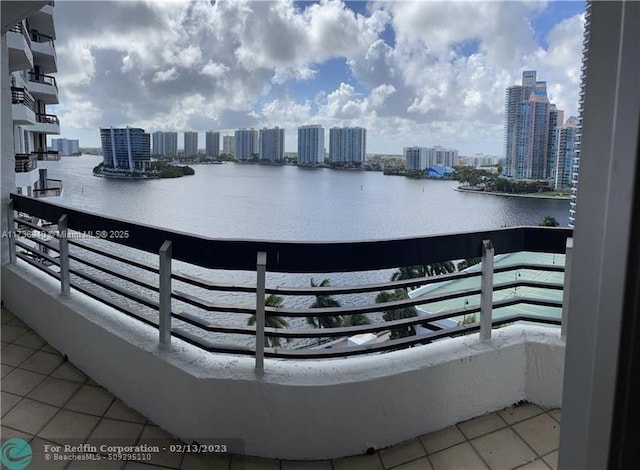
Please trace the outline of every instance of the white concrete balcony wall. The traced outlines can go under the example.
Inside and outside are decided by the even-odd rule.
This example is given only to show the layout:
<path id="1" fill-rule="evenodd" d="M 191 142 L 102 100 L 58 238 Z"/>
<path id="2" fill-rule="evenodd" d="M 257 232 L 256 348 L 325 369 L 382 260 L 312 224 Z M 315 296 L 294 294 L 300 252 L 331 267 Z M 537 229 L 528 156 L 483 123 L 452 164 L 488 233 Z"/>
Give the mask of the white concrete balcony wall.
<path id="1" fill-rule="evenodd" d="M 35 124 L 31 125 L 24 126 L 24 129 L 28 131 L 38 133 L 53 134 L 57 135 L 60 134 L 60 128 L 59 124 L 52 123 L 48 123 L 36 122 Z"/>
<path id="2" fill-rule="evenodd" d="M 57 72 L 57 58 L 54 46 L 48 42 L 41 42 L 31 41 L 31 50 L 33 54 L 34 62 L 41 67 L 42 73 L 48 74 Z"/>
<path id="3" fill-rule="evenodd" d="M 51 84 L 33 81 L 30 80 L 25 82 L 25 85 L 34 98 L 39 100 L 43 102 L 48 105 L 55 104 L 59 104 L 58 95 L 58 91 L 57 87 Z"/>
<path id="4" fill-rule="evenodd" d="M 7 307 L 78 367 L 125 402 L 174 435 L 188 442 L 203 442 L 205 438 L 239 438 L 244 440 L 246 454 L 274 458 L 314 460 L 360 454 L 371 448 L 380 449 L 525 400 L 545 406 L 557 407 L 561 404 L 564 352 L 565 348 L 558 328 L 513 325 L 494 330 L 492 343 L 480 343 L 477 334 L 440 341 L 428 345 L 380 355 L 316 361 L 296 361 L 265 360 L 264 373 L 255 372 L 253 358 L 208 353 L 175 339 L 169 351 L 158 348 L 158 331 L 77 293 L 64 297 L 57 282 L 23 263 L 2 267 L 2 295 Z"/>
<path id="5" fill-rule="evenodd" d="M 54 7 L 48 3 L 38 11 L 28 16 L 30 27 L 41 33 L 53 37 L 55 40 L 55 27 L 53 17 Z"/>
<path id="6" fill-rule="evenodd" d="M 37 167 L 32 170 L 28 172 L 15 172 L 15 181 L 16 187 L 24 188 L 28 187 L 32 187 L 39 179 L 39 172 Z"/>
<path id="7" fill-rule="evenodd" d="M 34 125 L 36 122 L 36 117 L 34 111 L 29 108 L 23 104 L 15 104 L 15 102 L 12 106 L 12 116 L 14 125 Z"/>
<path id="8" fill-rule="evenodd" d="M 25 36 L 20 33 L 12 31 L 7 31 L 6 36 L 9 58 L 9 72 L 19 71 L 20 70 L 25 70 L 33 68 L 34 62 L 33 55 Z"/>

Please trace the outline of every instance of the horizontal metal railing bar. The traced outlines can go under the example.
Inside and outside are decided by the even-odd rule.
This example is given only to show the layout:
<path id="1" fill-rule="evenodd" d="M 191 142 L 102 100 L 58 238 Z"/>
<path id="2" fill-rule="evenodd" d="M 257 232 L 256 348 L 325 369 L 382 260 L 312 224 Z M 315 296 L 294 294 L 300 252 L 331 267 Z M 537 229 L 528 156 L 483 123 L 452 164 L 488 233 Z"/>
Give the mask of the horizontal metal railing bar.
<path id="1" fill-rule="evenodd" d="M 481 256 L 481 240 L 491 239 L 497 254 L 524 251 L 564 253 L 566 240 L 572 233 L 572 229 L 553 227 L 519 227 L 503 229 L 409 238 L 344 242 L 307 242 L 228 239 L 215 239 L 99 215 L 16 194 L 11 194 L 15 209 L 49 221 L 57 221 L 62 214 L 67 214 L 70 229 L 82 232 L 91 231 L 128 231 L 130 237 L 110 240 L 123 245 L 149 252 L 157 253 L 164 240 L 172 240 L 174 259 L 207 268 L 255 271 L 256 252 L 267 252 L 267 272 L 316 273 L 362 271 L 393 268 Z"/>

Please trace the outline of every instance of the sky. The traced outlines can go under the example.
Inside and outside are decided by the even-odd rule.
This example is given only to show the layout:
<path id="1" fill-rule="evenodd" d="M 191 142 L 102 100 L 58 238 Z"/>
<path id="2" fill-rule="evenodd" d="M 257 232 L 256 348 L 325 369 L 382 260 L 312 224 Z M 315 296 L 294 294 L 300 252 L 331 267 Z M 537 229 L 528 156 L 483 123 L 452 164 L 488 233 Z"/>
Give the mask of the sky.
<path id="1" fill-rule="evenodd" d="M 348 2 L 329 0 L 317 2 L 220 0 L 184 1 L 61 1 L 56 2 L 54 11 L 60 104 L 50 109 L 60 117 L 62 137 L 79 139 L 81 147 L 100 147 L 99 127 L 140 127 L 149 132 L 160 130 L 179 132 L 179 147 L 183 147 L 183 131 L 199 131 L 199 146 L 204 149 L 204 131 L 215 130 L 226 135 L 241 127 L 285 127 L 285 151 L 297 151 L 297 127 L 301 125 L 356 126 L 367 128 L 367 154 L 402 154 L 403 147 L 440 145 L 458 149 L 461 155 L 503 155 L 504 97 L 507 86 L 519 84 L 522 70 L 538 70 L 538 80 L 547 81 L 549 99 L 569 116 L 577 114 L 585 3 L 581 1 L 372 1 Z"/>

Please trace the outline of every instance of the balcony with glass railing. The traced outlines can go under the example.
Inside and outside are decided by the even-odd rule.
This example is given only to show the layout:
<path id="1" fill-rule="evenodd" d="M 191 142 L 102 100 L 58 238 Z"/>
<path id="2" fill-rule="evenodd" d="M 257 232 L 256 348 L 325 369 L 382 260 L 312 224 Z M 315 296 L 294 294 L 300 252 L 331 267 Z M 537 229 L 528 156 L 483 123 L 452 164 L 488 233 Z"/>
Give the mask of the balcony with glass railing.
<path id="1" fill-rule="evenodd" d="M 32 71 L 27 72 L 27 85 L 32 95 L 46 104 L 58 104 L 58 91 L 56 79 L 54 76 L 43 74 L 39 74 Z"/>
<path id="2" fill-rule="evenodd" d="M 19 195 L 11 195 L 10 225 L 17 235 L 10 238 L 10 264 L 3 272 L 7 306 L 75 364 L 129 405 L 186 442 L 213 438 L 221 433 L 244 441 L 240 454 L 297 459 L 333 458 L 383 448 L 522 401 L 553 407 L 560 405 L 564 351 L 563 324 L 568 298 L 564 255 L 571 255 L 569 228 L 525 227 L 404 239 L 324 243 L 214 239 L 107 217 Z M 370 273 L 404 267 L 480 257 L 479 269 L 386 282 L 371 281 Z M 341 278 L 341 285 L 309 286 L 309 278 Z M 449 285 L 449 289 L 427 288 L 424 296 L 405 295 L 411 289 Z M 339 296 L 342 306 L 324 306 L 320 299 Z M 498 256 L 529 252 L 498 263 Z M 530 261 L 539 252 L 543 262 Z M 273 427 L 283 430 L 275 437 Z"/>
<path id="3" fill-rule="evenodd" d="M 38 65 L 43 73 L 55 73 L 57 70 L 57 60 L 55 48 L 54 37 L 35 30 L 30 30 L 29 35 L 31 42 L 31 49 L 34 59 L 34 63 Z"/>

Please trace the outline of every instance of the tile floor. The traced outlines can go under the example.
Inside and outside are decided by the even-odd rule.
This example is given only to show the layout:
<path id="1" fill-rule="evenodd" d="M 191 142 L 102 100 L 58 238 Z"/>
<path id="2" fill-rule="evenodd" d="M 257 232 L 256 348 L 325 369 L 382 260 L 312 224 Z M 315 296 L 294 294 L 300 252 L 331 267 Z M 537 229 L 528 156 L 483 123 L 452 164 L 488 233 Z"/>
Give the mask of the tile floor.
<path id="1" fill-rule="evenodd" d="M 3 309 L 1 313 L 1 437 L 25 437 L 33 448 L 33 460 L 28 470 L 51 469 L 92 469 L 145 470 L 160 469 L 211 470 L 270 469 L 293 470 L 297 469 L 370 470 L 435 470 L 518 469 L 527 470 L 556 469 L 560 418 L 560 409 L 544 409 L 528 403 L 479 417 L 369 455 L 315 462 L 276 461 L 233 455 L 159 454 L 144 462 L 90 461 L 47 461 L 43 459 L 45 445 L 80 444 L 94 438 L 125 445 L 144 442 L 148 438 L 168 444 L 178 442 L 167 433 L 127 406 L 64 359 L 39 336 L 11 313 Z"/>

